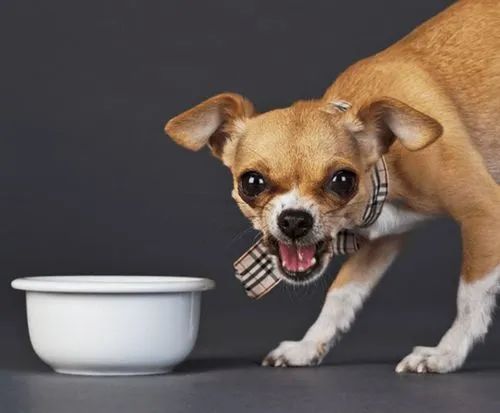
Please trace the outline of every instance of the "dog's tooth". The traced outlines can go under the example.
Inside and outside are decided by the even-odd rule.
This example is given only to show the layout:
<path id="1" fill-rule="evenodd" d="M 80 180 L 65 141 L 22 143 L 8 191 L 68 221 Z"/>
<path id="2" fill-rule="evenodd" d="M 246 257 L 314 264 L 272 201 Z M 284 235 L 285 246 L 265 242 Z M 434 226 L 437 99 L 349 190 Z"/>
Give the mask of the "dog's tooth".
<path id="1" fill-rule="evenodd" d="M 316 259 L 314 256 L 311 260 L 311 265 L 315 265 L 316 263 Z"/>
<path id="2" fill-rule="evenodd" d="M 298 268 L 299 272 L 303 272 L 304 271 L 304 267 L 300 266 Z"/>

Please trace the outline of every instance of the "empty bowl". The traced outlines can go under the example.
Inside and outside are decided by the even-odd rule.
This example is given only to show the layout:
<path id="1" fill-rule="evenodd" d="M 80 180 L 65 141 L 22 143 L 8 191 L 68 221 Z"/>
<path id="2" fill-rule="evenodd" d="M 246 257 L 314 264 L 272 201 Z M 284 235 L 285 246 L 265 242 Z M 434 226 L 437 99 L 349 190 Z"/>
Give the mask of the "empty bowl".
<path id="1" fill-rule="evenodd" d="M 13 288 L 26 291 L 26 305 L 30 340 L 37 355 L 58 373 L 92 375 L 141 375 L 166 373 L 187 357 L 194 347 L 198 331 L 200 312 L 201 292 L 215 287 L 213 280 L 201 278 L 157 276 L 41 276 L 15 279 L 12 283 Z"/>

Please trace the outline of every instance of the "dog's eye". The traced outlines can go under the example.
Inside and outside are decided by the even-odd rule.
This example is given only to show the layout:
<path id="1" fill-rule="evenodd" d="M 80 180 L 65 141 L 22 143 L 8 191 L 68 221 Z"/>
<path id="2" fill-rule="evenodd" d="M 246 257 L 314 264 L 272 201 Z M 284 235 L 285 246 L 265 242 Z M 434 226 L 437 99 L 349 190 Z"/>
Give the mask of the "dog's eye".
<path id="1" fill-rule="evenodd" d="M 340 196 L 344 198 L 349 196 L 353 194 L 356 189 L 357 185 L 357 177 L 355 173 L 351 171 L 347 170 L 342 170 L 335 172 L 327 186 L 329 190 Z"/>
<path id="2" fill-rule="evenodd" d="M 243 174 L 240 179 L 240 184 L 241 190 L 245 196 L 251 198 L 255 197 L 265 190 L 267 186 L 264 177 L 259 173 L 254 171 L 250 171 Z"/>

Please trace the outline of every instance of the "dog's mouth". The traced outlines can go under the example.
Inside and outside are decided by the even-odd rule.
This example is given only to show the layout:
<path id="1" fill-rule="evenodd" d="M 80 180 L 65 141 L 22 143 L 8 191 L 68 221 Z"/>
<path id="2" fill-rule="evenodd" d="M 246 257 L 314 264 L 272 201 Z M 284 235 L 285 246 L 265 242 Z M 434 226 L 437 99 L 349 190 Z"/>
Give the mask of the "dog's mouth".
<path id="1" fill-rule="evenodd" d="M 328 261 L 327 254 L 328 250 L 327 245 L 327 241 L 323 240 L 315 243 L 306 245 L 285 243 L 274 238 L 268 239 L 271 247 L 270 250 L 277 258 L 282 275 L 289 281 L 293 283 L 301 283 L 308 282 L 320 275 L 326 266 Z"/>

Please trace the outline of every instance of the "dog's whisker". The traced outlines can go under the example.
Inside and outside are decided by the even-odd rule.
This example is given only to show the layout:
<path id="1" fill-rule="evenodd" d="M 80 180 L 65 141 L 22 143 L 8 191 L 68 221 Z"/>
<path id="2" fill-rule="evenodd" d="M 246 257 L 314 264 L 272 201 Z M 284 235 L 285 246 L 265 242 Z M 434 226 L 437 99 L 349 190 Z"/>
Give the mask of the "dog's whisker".
<path id="1" fill-rule="evenodd" d="M 254 228 L 250 226 L 237 233 L 229 242 L 226 246 L 226 248 L 228 248 L 230 247 L 236 242 L 242 238 L 248 233 L 252 230 L 254 230 Z"/>

